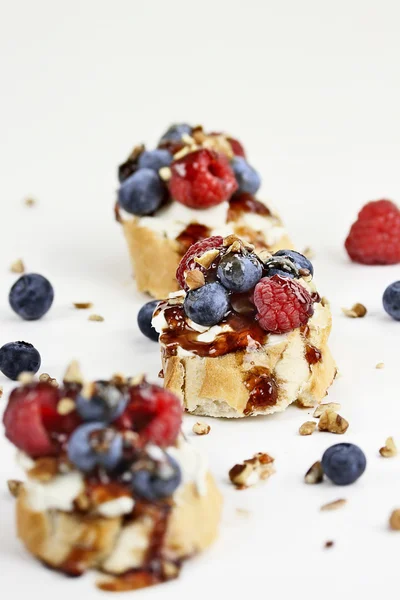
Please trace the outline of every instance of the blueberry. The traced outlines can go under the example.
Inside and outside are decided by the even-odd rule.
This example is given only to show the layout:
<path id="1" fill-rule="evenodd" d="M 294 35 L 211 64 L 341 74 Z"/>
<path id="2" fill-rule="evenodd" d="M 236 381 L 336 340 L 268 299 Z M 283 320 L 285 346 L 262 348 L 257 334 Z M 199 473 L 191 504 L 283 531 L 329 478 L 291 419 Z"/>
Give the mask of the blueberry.
<path id="1" fill-rule="evenodd" d="M 255 169 L 249 165 L 247 161 L 242 157 L 234 157 L 231 162 L 231 166 L 235 175 L 236 180 L 238 184 L 238 192 L 246 192 L 250 194 L 255 194 L 258 190 L 261 184 L 261 180 L 259 175 Z"/>
<path id="2" fill-rule="evenodd" d="M 142 306 L 138 313 L 137 318 L 138 327 L 143 334 L 150 339 L 157 342 L 159 338 L 159 334 L 152 325 L 152 320 L 153 314 L 159 302 L 158 300 L 148 302 Z"/>
<path id="3" fill-rule="evenodd" d="M 353 483 L 364 473 L 366 466 L 366 458 L 362 450 L 356 445 L 349 443 L 339 443 L 328 448 L 324 453 L 322 459 L 322 467 L 324 472 L 331 481 L 337 485 L 348 485 Z"/>
<path id="4" fill-rule="evenodd" d="M 121 185 L 118 192 L 118 201 L 120 206 L 129 213 L 141 216 L 151 214 L 157 210 L 164 199 L 165 189 L 164 185 L 158 175 L 154 170 L 148 168 L 144 168 L 137 171 L 125 180 Z"/>
<path id="5" fill-rule="evenodd" d="M 386 289 L 383 295 L 383 306 L 386 312 L 394 319 L 400 321 L 400 280 L 389 285 Z"/>
<path id="6" fill-rule="evenodd" d="M 138 165 L 140 169 L 145 168 L 151 169 L 157 171 L 163 167 L 169 166 L 173 159 L 172 154 L 168 150 L 162 149 L 157 149 L 150 151 L 144 151 L 139 157 L 138 161 Z"/>
<path id="7" fill-rule="evenodd" d="M 279 256 L 286 257 L 290 259 L 294 262 L 298 269 L 306 269 L 310 271 L 311 276 L 315 275 L 314 274 L 314 269 L 312 263 L 305 256 L 298 252 L 291 250 L 282 249 L 276 252 L 273 256 Z"/>
<path id="8" fill-rule="evenodd" d="M 107 471 L 111 471 L 115 469 L 121 461 L 123 453 L 123 439 L 120 433 L 111 429 L 107 429 L 103 422 L 93 422 L 79 426 L 72 434 L 68 442 L 68 458 L 78 469 L 84 472 L 90 472 L 98 466 L 104 467 Z"/>
<path id="9" fill-rule="evenodd" d="M 171 125 L 161 138 L 160 142 L 180 142 L 183 134 L 191 135 L 192 131 L 192 127 L 190 125 L 183 123 L 179 124 L 175 124 Z"/>
<path id="10" fill-rule="evenodd" d="M 282 277 L 295 278 L 299 278 L 299 271 L 293 262 L 293 261 L 287 258 L 274 255 L 270 258 L 266 260 L 264 264 L 265 274 L 267 277 L 271 277 L 275 275 L 278 275 Z"/>
<path id="11" fill-rule="evenodd" d="M 179 486 L 182 479 L 180 467 L 176 461 L 166 453 L 164 453 L 163 460 L 153 464 L 153 468 L 142 468 L 133 472 L 131 482 L 134 493 L 140 497 L 152 502 L 171 496 Z"/>
<path id="12" fill-rule="evenodd" d="M 191 320 L 200 325 L 210 327 L 220 322 L 228 310 L 229 306 L 228 293 L 221 284 L 215 282 L 206 284 L 199 288 L 189 291 L 186 296 L 184 303 L 184 310 L 186 314 Z"/>
<path id="13" fill-rule="evenodd" d="M 39 369 L 41 364 L 41 358 L 39 353 L 32 344 L 21 341 L 11 342 L 4 345 L 0 348 L 0 371 L 7 377 L 13 380 L 17 380 L 20 374 L 24 372 L 36 373 Z"/>
<path id="14" fill-rule="evenodd" d="M 223 286 L 229 290 L 236 292 L 244 292 L 249 290 L 255 286 L 262 277 L 262 267 L 256 256 L 235 254 L 227 254 L 222 259 L 219 264 L 217 272 L 219 278 Z"/>
<path id="15" fill-rule="evenodd" d="M 93 421 L 112 422 L 122 414 L 126 407 L 128 400 L 127 394 L 111 383 L 106 381 L 96 381 L 93 386 L 91 398 L 86 397 L 81 394 L 77 396 L 76 403 L 77 410 L 84 421 Z"/>
<path id="16" fill-rule="evenodd" d="M 50 282 L 44 276 L 34 273 L 21 276 L 14 284 L 11 289 L 9 295 L 9 302 L 13 310 L 21 317 L 26 320 L 36 320 L 41 318 L 50 308 L 53 302 L 54 296 L 54 291 Z"/>

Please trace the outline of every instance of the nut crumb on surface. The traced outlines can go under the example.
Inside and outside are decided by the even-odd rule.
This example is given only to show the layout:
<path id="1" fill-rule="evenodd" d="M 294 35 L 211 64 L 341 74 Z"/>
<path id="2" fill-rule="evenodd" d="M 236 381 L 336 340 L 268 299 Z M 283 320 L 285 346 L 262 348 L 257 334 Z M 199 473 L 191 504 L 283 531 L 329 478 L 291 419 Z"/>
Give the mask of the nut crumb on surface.
<path id="1" fill-rule="evenodd" d="M 252 459 L 248 459 L 232 467 L 229 472 L 229 477 L 231 481 L 236 487 L 238 489 L 243 489 L 257 484 L 261 480 L 267 480 L 275 471 L 273 464 L 275 459 L 265 453 L 256 453 Z"/>
<path id="2" fill-rule="evenodd" d="M 332 540 L 327 540 L 324 545 L 325 548 L 330 548 L 334 546 L 334 541 Z"/>
<path id="3" fill-rule="evenodd" d="M 240 508 L 236 508 L 236 513 L 240 516 L 246 517 L 250 516 L 251 512 L 249 510 L 242 508 L 238 507 Z"/>
<path id="4" fill-rule="evenodd" d="M 320 511 L 325 511 L 336 510 L 343 507 L 347 502 L 347 500 L 345 499 L 337 499 L 337 500 L 327 503 L 321 506 Z"/>
<path id="5" fill-rule="evenodd" d="M 7 484 L 9 491 L 14 498 L 18 497 L 19 493 L 20 492 L 23 485 L 22 481 L 16 480 L 9 480 L 8 479 Z"/>
<path id="6" fill-rule="evenodd" d="M 314 419 L 315 418 L 319 418 L 325 411 L 332 411 L 336 412 L 336 411 L 340 410 L 341 406 L 339 403 L 327 403 L 325 404 L 321 404 L 317 406 L 313 414 Z"/>
<path id="7" fill-rule="evenodd" d="M 385 442 L 385 446 L 381 447 L 379 451 L 379 452 L 382 457 L 392 457 L 397 455 L 397 448 L 395 443 L 393 437 L 388 437 Z"/>
<path id="8" fill-rule="evenodd" d="M 304 479 L 306 484 L 314 484 L 321 483 L 323 480 L 323 472 L 322 465 L 320 461 L 316 461 L 309 469 L 305 475 Z"/>
<path id="9" fill-rule="evenodd" d="M 100 316 L 102 315 L 94 314 L 90 314 L 88 318 L 89 321 L 99 322 L 103 322 L 104 321 L 104 317 Z"/>
<path id="10" fill-rule="evenodd" d="M 2 397 L 3 393 L 3 388 L 4 387 L 0 386 L 0 399 Z"/>
<path id="11" fill-rule="evenodd" d="M 389 521 L 389 525 L 392 530 L 400 530 L 400 509 L 396 509 L 392 511 Z"/>
<path id="12" fill-rule="evenodd" d="M 378 369 L 383 369 L 385 366 L 383 362 L 378 362 L 380 363 L 377 363 L 375 368 Z"/>
<path id="13" fill-rule="evenodd" d="M 367 309 L 364 305 L 360 303 L 355 303 L 351 309 L 342 308 L 342 312 L 348 317 L 353 318 L 360 318 L 364 317 L 367 313 Z"/>
<path id="14" fill-rule="evenodd" d="M 93 303 L 91 302 L 74 302 L 73 305 L 76 309 L 82 309 L 82 310 L 91 308 L 93 307 Z"/>
<path id="15" fill-rule="evenodd" d="M 320 417 L 318 425 L 319 430 L 329 432 L 336 434 L 343 434 L 348 430 L 349 424 L 347 420 L 342 417 L 337 413 L 333 411 L 325 410 Z"/>
<path id="16" fill-rule="evenodd" d="M 16 259 L 10 266 L 10 271 L 13 273 L 19 274 L 23 274 L 25 271 L 25 266 L 22 260 L 23 259 Z"/>
<path id="17" fill-rule="evenodd" d="M 307 421 L 301 425 L 299 429 L 299 434 L 302 436 L 307 436 L 312 434 L 315 430 L 317 425 L 315 422 L 311 421 Z"/>
<path id="18" fill-rule="evenodd" d="M 37 204 L 37 200 L 31 197 L 26 197 L 23 201 L 23 202 L 26 206 L 31 207 Z"/>
<path id="19" fill-rule="evenodd" d="M 200 422 L 196 422 L 193 426 L 192 430 L 194 434 L 201 435 L 208 435 L 211 429 L 210 425 Z"/>

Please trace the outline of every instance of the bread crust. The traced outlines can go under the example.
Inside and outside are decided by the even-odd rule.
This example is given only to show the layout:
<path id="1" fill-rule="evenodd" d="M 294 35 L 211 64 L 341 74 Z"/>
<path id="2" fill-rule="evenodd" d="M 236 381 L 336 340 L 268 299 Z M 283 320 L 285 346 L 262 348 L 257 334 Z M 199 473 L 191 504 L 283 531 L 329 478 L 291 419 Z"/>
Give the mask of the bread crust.
<path id="1" fill-rule="evenodd" d="M 148 515 L 132 521 L 124 521 L 121 517 L 111 518 L 85 515 L 77 512 L 70 513 L 57 510 L 35 511 L 30 507 L 27 491 L 22 485 L 16 503 L 16 516 L 18 536 L 31 553 L 50 567 L 72 574 L 79 574 L 90 568 L 96 568 L 111 574 L 121 574 L 131 569 L 143 566 L 154 523 Z M 162 554 L 172 560 L 182 559 L 207 548 L 217 536 L 222 504 L 222 498 L 212 476 L 208 473 L 206 479 L 206 492 L 200 495 L 194 482 L 185 483 L 177 492 L 169 519 L 162 549 Z"/>

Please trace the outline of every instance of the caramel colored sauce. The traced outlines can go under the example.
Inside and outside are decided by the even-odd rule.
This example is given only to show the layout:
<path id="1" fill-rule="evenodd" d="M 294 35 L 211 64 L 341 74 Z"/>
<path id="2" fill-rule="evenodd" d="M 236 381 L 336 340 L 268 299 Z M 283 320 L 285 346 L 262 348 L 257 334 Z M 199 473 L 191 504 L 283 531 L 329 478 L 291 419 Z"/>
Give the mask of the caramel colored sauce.
<path id="1" fill-rule="evenodd" d="M 322 360 L 322 355 L 321 351 L 314 346 L 310 344 L 306 344 L 305 350 L 305 354 L 307 361 L 310 365 L 316 364 Z"/>
<path id="2" fill-rule="evenodd" d="M 59 568 L 59 570 L 68 576 L 73 577 L 78 577 L 85 573 L 90 566 L 93 554 L 97 551 L 95 547 L 87 548 L 80 547 L 74 547 L 66 559 Z"/>
<path id="3" fill-rule="evenodd" d="M 103 591 L 115 592 L 126 591 L 132 591 L 149 587 L 163 582 L 164 580 L 159 577 L 160 576 L 144 569 L 137 569 L 139 570 L 130 571 L 117 577 L 112 578 L 108 580 L 98 582 L 97 587 Z"/>
<path id="4" fill-rule="evenodd" d="M 234 195 L 230 200 L 229 203 L 228 217 L 227 218 L 228 222 L 233 221 L 237 221 L 242 213 L 254 213 L 266 216 L 271 216 L 271 211 L 263 203 L 259 201 L 252 195 L 246 192 L 242 192 Z"/>
<path id="5" fill-rule="evenodd" d="M 86 484 L 86 493 L 94 505 L 101 504 L 125 496 L 131 497 L 132 495 L 128 488 L 116 482 L 109 481 L 111 482 L 104 484 L 94 481 L 89 481 Z"/>
<path id="6" fill-rule="evenodd" d="M 278 390 L 277 385 L 273 377 L 270 376 L 269 370 L 263 367 L 256 367 L 248 373 L 245 381 L 245 385 L 250 392 L 249 398 L 243 414 L 247 416 L 250 415 L 256 410 L 264 409 L 275 405 L 278 397 Z"/>
<path id="7" fill-rule="evenodd" d="M 210 237 L 211 233 L 210 229 L 204 225 L 197 223 L 191 223 L 180 233 L 176 239 L 181 246 L 181 250 L 182 256 L 189 248 L 189 247 L 198 241 L 205 238 Z"/>

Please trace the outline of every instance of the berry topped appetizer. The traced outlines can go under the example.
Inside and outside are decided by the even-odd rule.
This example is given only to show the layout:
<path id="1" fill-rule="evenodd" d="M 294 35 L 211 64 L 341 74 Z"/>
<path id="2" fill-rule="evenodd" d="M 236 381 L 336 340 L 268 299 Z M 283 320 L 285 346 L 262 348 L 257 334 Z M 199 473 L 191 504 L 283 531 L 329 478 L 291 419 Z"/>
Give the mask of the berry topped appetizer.
<path id="1" fill-rule="evenodd" d="M 195 414 L 223 417 L 242 417 L 281 411 L 296 400 L 303 406 L 312 406 L 324 397 L 336 374 L 336 367 L 328 347 L 328 339 L 331 327 L 331 314 L 327 302 L 319 296 L 313 283 L 313 266 L 307 258 L 293 250 L 280 250 L 273 255 L 266 251 L 256 254 L 253 247 L 233 235 L 225 238 L 215 236 L 194 244 L 181 259 L 176 276 L 183 291 L 170 294 L 169 299 L 159 304 L 154 313 L 152 325 L 160 333 L 165 386 L 181 398 L 186 410 Z"/>
<path id="2" fill-rule="evenodd" d="M 247 161 L 243 147 L 238 141 L 222 133 L 205 133 L 202 127 L 192 127 L 186 124 L 172 125 L 161 138 L 157 149 L 148 151 L 143 145 L 135 148 L 127 160 L 119 169 L 120 186 L 116 208 L 116 216 L 123 226 L 133 264 L 138 289 L 159 298 L 179 289 L 175 276 L 176 269 L 182 256 L 193 243 L 213 235 L 227 235 L 235 233 L 258 248 L 266 248 L 271 251 L 292 246 L 279 218 L 265 203 L 256 197 L 261 181 L 259 175 Z"/>
<path id="3" fill-rule="evenodd" d="M 50 383 L 32 380 L 17 388 L 11 394 L 3 418 L 6 436 L 18 449 L 19 463 L 26 473 L 26 482 L 8 482 L 17 500 L 16 509 L 18 534 L 28 550 L 45 564 L 70 576 L 78 576 L 92 567 L 109 575 L 98 584 L 101 589 L 115 591 L 144 587 L 177 577 L 182 560 L 207 547 L 216 538 L 221 506 L 220 495 L 203 459 L 181 434 L 182 409 L 179 400 L 169 391 L 148 383 L 145 379 L 129 380 L 116 376 L 109 381 L 99 381 L 84 385 L 76 366 L 68 371 L 62 386 L 56 387 Z"/>

